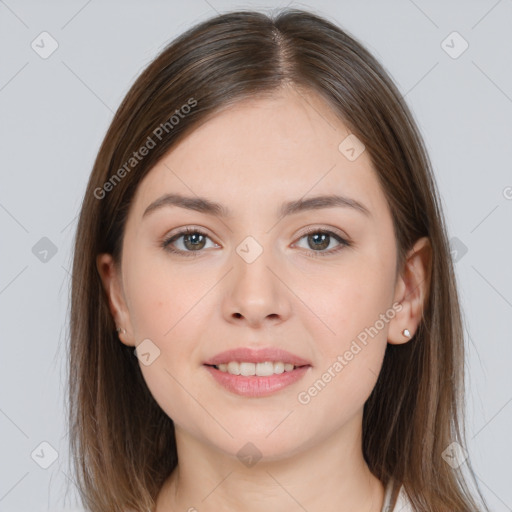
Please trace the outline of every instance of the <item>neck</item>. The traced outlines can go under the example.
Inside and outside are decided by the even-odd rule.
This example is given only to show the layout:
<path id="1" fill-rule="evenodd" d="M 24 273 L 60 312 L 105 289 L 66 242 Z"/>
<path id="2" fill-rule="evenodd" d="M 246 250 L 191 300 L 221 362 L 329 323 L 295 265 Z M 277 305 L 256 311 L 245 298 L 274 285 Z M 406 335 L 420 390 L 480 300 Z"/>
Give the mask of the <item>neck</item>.
<path id="1" fill-rule="evenodd" d="M 343 431 L 336 432 L 322 442 L 307 449 L 302 449 L 285 458 L 269 460 L 264 457 L 250 467 L 245 466 L 235 455 L 230 455 L 201 442 L 176 426 L 176 436 L 179 464 L 164 484 L 157 500 L 156 512 L 168 512 L 179 510 L 209 512 L 226 511 L 267 512 L 271 510 L 303 509 L 308 511 L 337 512 L 381 512 L 384 499 L 384 486 L 370 471 L 362 455 L 360 421 L 352 425 L 345 425 Z"/>

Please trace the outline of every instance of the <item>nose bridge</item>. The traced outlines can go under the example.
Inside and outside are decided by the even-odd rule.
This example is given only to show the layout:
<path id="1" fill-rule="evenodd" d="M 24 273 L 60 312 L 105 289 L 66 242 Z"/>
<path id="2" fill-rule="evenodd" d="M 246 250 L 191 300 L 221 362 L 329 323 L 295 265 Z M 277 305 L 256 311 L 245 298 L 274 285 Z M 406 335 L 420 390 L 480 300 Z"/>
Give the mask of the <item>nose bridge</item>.
<path id="1" fill-rule="evenodd" d="M 235 268 L 235 277 L 236 283 L 246 288 L 245 292 L 253 291 L 259 293 L 267 293 L 275 287 L 275 275 L 268 269 L 275 265 L 272 256 L 273 251 L 269 244 L 270 242 L 270 237 L 258 236 L 259 240 L 250 234 L 236 247 Z"/>
<path id="2" fill-rule="evenodd" d="M 283 316 L 286 312 L 286 288 L 278 278 L 278 261 L 272 256 L 276 253 L 269 245 L 271 237 L 259 237 L 261 241 L 249 235 L 236 247 L 233 257 L 233 270 L 227 302 L 229 316 L 240 314 L 250 322 L 255 323 L 263 321 L 267 316 L 273 315 Z"/>

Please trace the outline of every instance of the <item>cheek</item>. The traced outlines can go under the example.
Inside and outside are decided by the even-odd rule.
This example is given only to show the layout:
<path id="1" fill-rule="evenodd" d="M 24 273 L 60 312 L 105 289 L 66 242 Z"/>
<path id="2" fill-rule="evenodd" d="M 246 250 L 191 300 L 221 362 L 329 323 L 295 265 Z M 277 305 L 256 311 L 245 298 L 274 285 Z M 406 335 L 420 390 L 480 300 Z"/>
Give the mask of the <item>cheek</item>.
<path id="1" fill-rule="evenodd" d="M 395 310 L 391 307 L 390 298 L 393 290 L 392 285 L 393 276 L 387 263 L 373 259 L 372 261 L 359 257 L 355 263 L 339 277 L 333 279 L 322 298 L 313 296 L 311 300 L 315 305 L 317 314 L 328 328 L 322 330 L 325 334 L 316 338 L 317 350 L 320 354 L 321 364 L 315 369 L 314 388 L 303 390 L 307 393 L 303 402 L 314 401 L 321 407 L 343 400 L 344 407 L 338 410 L 340 415 L 362 406 L 374 387 L 381 368 L 386 347 L 389 322 L 395 317 Z"/>
<path id="2" fill-rule="evenodd" d="M 134 255 L 133 263 L 126 277 L 126 293 L 129 298 L 130 319 L 137 343 L 145 338 L 163 341 L 172 336 L 189 313 L 197 302 L 208 292 L 208 283 L 203 279 L 192 279 L 190 273 L 178 272 L 178 267 L 161 258 L 151 258 L 144 254 Z"/>
<path id="3" fill-rule="evenodd" d="M 373 289 L 371 293 L 365 293 L 352 285 L 363 283 L 356 276 L 338 283 L 337 290 L 330 295 L 330 301 L 325 304 L 326 322 L 334 332 L 316 338 L 316 348 L 319 360 L 310 378 L 303 383 L 296 398 L 302 411 L 313 429 L 334 429 L 338 426 L 346 423 L 361 410 L 376 384 L 387 345 L 387 335 L 389 322 L 394 316 L 394 310 L 389 307 L 387 289 Z"/>
<path id="4" fill-rule="evenodd" d="M 377 262 L 361 262 L 343 270 L 338 277 L 334 277 L 321 295 L 311 299 L 318 311 L 318 316 L 325 320 L 325 324 L 330 328 L 326 339 L 331 339 L 330 348 L 335 350 L 342 349 L 354 339 L 377 322 L 378 335 L 374 333 L 373 338 L 386 339 L 388 323 L 378 322 L 387 311 L 389 317 L 390 301 L 393 291 L 391 274 L 387 268 Z M 364 334 L 359 338 L 364 342 Z"/>
<path id="5" fill-rule="evenodd" d="M 144 364 L 142 358 L 139 364 L 141 371 L 151 393 L 164 412 L 179 424 L 184 411 L 199 419 L 204 412 L 199 406 L 197 412 L 191 410 L 197 402 L 190 398 L 192 394 L 201 403 L 201 389 L 196 387 L 194 379 L 190 377 L 202 356 L 198 351 L 197 339 L 204 324 L 206 296 L 212 285 L 209 279 L 191 279 L 191 273 L 178 272 L 171 264 L 159 262 L 157 257 L 150 260 L 143 255 L 133 253 L 134 259 L 126 277 L 125 291 L 129 299 L 130 319 L 136 346 L 145 341 L 145 352 L 149 353 L 149 364 Z"/>

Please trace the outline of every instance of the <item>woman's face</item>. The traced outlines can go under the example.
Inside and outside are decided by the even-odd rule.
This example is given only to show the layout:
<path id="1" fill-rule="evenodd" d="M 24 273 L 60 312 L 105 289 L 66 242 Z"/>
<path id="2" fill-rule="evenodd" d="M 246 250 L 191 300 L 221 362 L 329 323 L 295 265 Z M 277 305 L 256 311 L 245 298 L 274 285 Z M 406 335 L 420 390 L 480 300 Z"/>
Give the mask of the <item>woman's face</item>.
<path id="1" fill-rule="evenodd" d="M 270 458 L 292 455 L 336 433 L 360 430 L 363 405 L 376 383 L 391 328 L 400 333 L 397 302 L 403 292 L 395 274 L 396 252 L 392 218 L 368 154 L 350 138 L 348 130 L 318 97 L 288 90 L 270 99 L 247 100 L 218 114 L 181 141 L 148 174 L 138 187 L 126 224 L 118 299 L 113 300 L 117 324 L 128 331 L 120 337 L 125 344 L 139 346 L 140 367 L 151 393 L 179 430 L 225 453 L 236 454 L 243 448 Z M 205 364 L 224 351 L 238 349 L 278 349 L 286 351 L 308 364 L 290 372 L 282 368 L 288 356 L 269 353 L 255 359 L 279 364 L 229 364 L 231 372 L 274 372 L 274 376 L 235 375 Z M 252 362 L 247 354 L 220 357 L 226 364 L 230 361 Z M 161 199 L 167 195 L 183 196 L 180 206 Z M 345 200 L 327 201 L 319 197 L 343 196 Z M 223 208 L 205 208 L 216 202 Z M 177 234 L 186 227 L 193 233 Z"/>

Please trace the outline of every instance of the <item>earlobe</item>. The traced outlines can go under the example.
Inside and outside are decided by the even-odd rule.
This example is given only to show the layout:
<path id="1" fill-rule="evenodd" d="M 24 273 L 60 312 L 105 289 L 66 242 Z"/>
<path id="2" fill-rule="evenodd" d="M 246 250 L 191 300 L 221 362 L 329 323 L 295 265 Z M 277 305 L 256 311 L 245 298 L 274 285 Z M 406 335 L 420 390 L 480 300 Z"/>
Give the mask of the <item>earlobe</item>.
<path id="1" fill-rule="evenodd" d="M 134 345 L 131 340 L 131 327 L 129 315 L 122 292 L 122 287 L 120 281 L 121 277 L 111 254 L 105 253 L 97 255 L 96 264 L 109 304 L 109 308 L 116 326 L 116 331 L 121 342 L 130 346 Z"/>
<path id="2" fill-rule="evenodd" d="M 405 343 L 413 339 L 423 316 L 423 312 L 429 295 L 431 272 L 432 249 L 428 237 L 421 237 L 407 254 L 404 266 L 397 280 L 395 288 L 395 302 L 399 303 L 401 307 L 389 324 L 388 343 L 393 344 L 400 344 Z"/>

